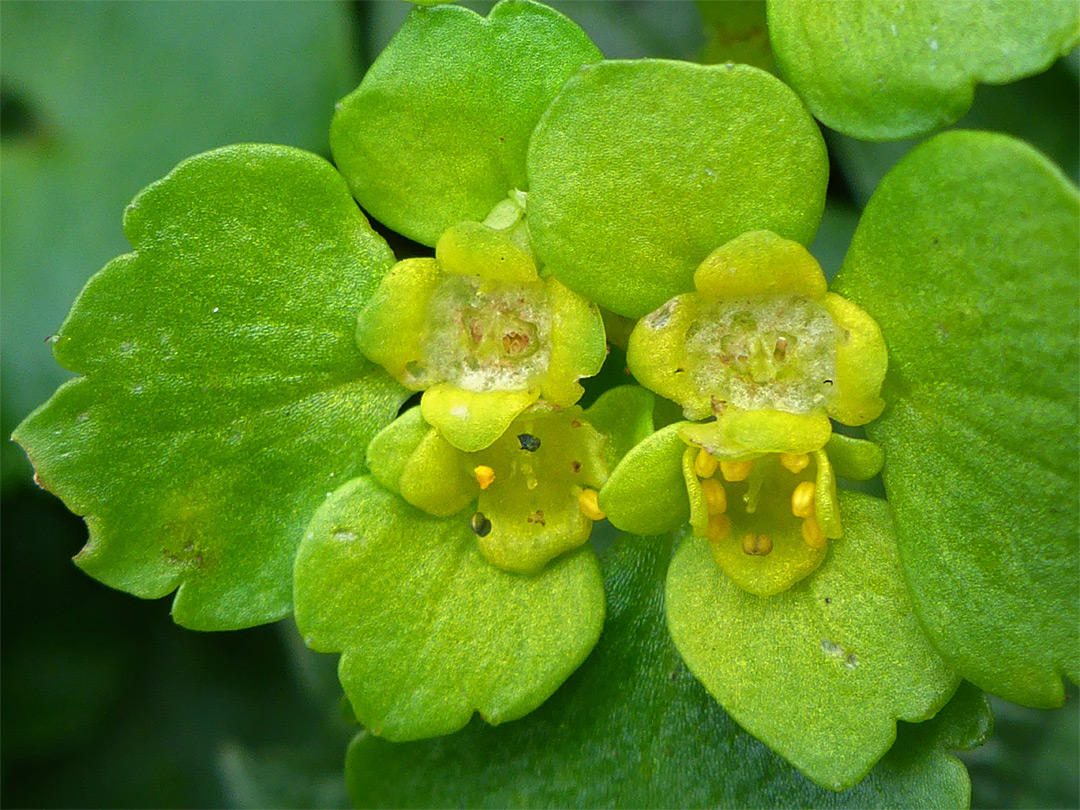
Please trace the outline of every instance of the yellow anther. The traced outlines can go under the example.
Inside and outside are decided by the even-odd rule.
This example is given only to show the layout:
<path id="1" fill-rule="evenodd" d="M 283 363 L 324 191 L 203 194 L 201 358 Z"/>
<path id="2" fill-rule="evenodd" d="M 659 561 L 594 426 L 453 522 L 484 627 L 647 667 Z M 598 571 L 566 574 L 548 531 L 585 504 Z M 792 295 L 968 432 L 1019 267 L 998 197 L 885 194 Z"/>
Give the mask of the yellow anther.
<path id="1" fill-rule="evenodd" d="M 758 535 L 748 533 L 744 538 L 742 544 L 742 548 L 745 554 L 755 556 L 765 556 L 772 552 L 773 544 L 771 538 L 766 534 Z"/>
<path id="2" fill-rule="evenodd" d="M 716 515 L 725 513 L 727 509 L 727 501 L 726 492 L 722 484 L 714 478 L 708 478 L 701 482 L 702 489 L 706 499 L 708 515 Z"/>
<path id="3" fill-rule="evenodd" d="M 800 473 L 808 466 L 810 458 L 808 454 L 798 454 L 780 453 L 779 458 L 781 465 L 794 474 Z"/>
<path id="4" fill-rule="evenodd" d="M 710 542 L 717 543 L 726 539 L 731 534 L 731 525 L 730 520 L 726 514 L 710 514 L 706 531 L 706 537 Z"/>
<path id="5" fill-rule="evenodd" d="M 495 479 L 495 472 L 490 466 L 481 465 L 474 468 L 474 474 L 479 485 L 482 490 L 486 490 Z"/>
<path id="6" fill-rule="evenodd" d="M 802 518 L 812 518 L 815 514 L 815 506 L 814 504 L 816 487 L 813 481 L 804 481 L 797 485 L 792 494 L 791 501 L 791 508 L 794 516 Z"/>
<path id="7" fill-rule="evenodd" d="M 828 541 L 813 517 L 808 517 L 803 521 L 801 530 L 803 538 L 807 545 L 815 549 L 824 549 Z"/>
<path id="8" fill-rule="evenodd" d="M 749 476 L 753 468 L 754 463 L 752 459 L 743 461 L 721 461 L 719 464 L 720 471 L 724 479 L 729 482 L 738 482 L 746 480 Z"/>
<path id="9" fill-rule="evenodd" d="M 716 472 L 718 465 L 717 459 L 710 453 L 704 449 L 701 449 L 695 458 L 694 465 L 695 472 L 699 477 L 704 479 L 711 478 Z"/>
<path id="10" fill-rule="evenodd" d="M 578 496 L 578 501 L 580 510 L 589 520 L 598 521 L 604 519 L 607 515 L 599 508 L 597 491 L 593 489 L 583 489 Z"/>

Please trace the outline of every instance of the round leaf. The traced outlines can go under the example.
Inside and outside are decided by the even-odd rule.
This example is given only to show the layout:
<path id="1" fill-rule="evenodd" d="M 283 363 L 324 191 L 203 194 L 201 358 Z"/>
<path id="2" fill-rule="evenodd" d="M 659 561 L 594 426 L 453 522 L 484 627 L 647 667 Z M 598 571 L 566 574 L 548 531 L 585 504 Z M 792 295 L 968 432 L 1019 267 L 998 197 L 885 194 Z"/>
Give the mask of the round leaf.
<path id="1" fill-rule="evenodd" d="M 242 140 L 290 143 L 318 152 L 327 149 L 326 110 L 351 84 L 355 51 L 348 7 L 331 2 L 308 8 L 286 3 L 263 7 L 238 3 L 148 5 L 128 3 L 28 3 L 3 7 L 0 44 L 3 60 L 4 130 L 0 150 L 4 181 L 0 185 L 0 286 L 3 290 L 3 317 L 0 322 L 0 435 L 6 435 L 70 376 L 54 363 L 43 340 L 58 327 L 87 277 L 127 246 L 116 217 L 147 179 L 160 176 L 182 158 L 221 144 Z M 18 446 L 1 442 L 0 464 L 5 484 L 29 480 L 29 469 Z"/>
<path id="2" fill-rule="evenodd" d="M 896 744 L 860 784 L 839 794 L 818 787 L 735 724 L 686 670 L 671 643 L 663 620 L 663 585 L 670 553 L 670 538 L 621 537 L 606 563 L 609 617 L 597 648 L 574 676 L 542 708 L 518 722 L 496 729 L 476 721 L 457 735 L 399 745 L 362 733 L 350 747 L 345 776 L 357 807 L 676 807 L 967 808 L 970 784 L 964 766 L 945 749 L 979 744 L 977 730 L 985 731 L 989 716 L 981 694 L 968 685 L 932 720 L 915 725 L 900 724 Z"/>
<path id="3" fill-rule="evenodd" d="M 838 477 L 856 481 L 868 481 L 880 473 L 884 463 L 884 454 L 879 445 L 868 441 L 833 432 L 824 449 Z"/>
<path id="4" fill-rule="evenodd" d="M 296 621 L 309 646 L 323 652 L 343 652 L 338 673 L 359 720 L 374 733 L 398 741 L 448 734 L 466 725 L 476 710 L 492 725 L 515 719 L 535 709 L 579 666 L 598 639 L 604 616 L 604 588 L 595 555 L 588 546 L 554 560 L 540 574 L 525 576 L 500 570 L 481 557 L 467 514 L 439 520 L 416 510 L 365 476 L 345 484 L 315 513 L 296 561 Z"/>
<path id="5" fill-rule="evenodd" d="M 135 199 L 125 216 L 125 231 L 136 252 L 117 258 L 89 282 L 57 336 L 53 350 L 59 363 L 82 375 L 64 386 L 17 429 L 15 436 L 36 466 L 38 480 L 88 521 L 91 540 L 75 560 L 85 571 L 109 585 L 144 597 L 160 597 L 179 587 L 172 611 L 177 623 L 199 629 L 236 628 L 279 619 L 291 610 L 291 563 L 307 519 L 337 483 L 361 472 L 367 440 L 395 414 L 405 392 L 359 354 L 354 342 L 355 316 L 393 259 L 385 243 L 369 227 L 334 168 L 316 156 L 286 147 L 238 145 L 191 158 Z"/>
<path id="6" fill-rule="evenodd" d="M 687 447 L 678 432 L 683 422 L 667 426 L 641 441 L 624 455 L 599 494 L 599 505 L 613 525 L 621 529 L 648 535 L 674 531 L 689 520 L 690 508 L 682 470 L 682 459 Z"/>
<path id="7" fill-rule="evenodd" d="M 852 0 L 839 4 L 826 0 L 768 0 L 768 20 L 771 43 L 781 72 L 819 120 L 842 133 L 867 140 L 890 140 L 926 134 L 958 120 L 971 107 L 976 83 L 1001 84 L 1042 72 L 1076 45 L 1080 31 L 1080 16 L 1075 3 L 1068 0 L 951 0 L 945 3 L 884 0 Z"/>
<path id="8" fill-rule="evenodd" d="M 840 500 L 845 528 L 844 540 L 830 544 L 829 557 L 815 574 L 776 596 L 762 598 L 743 591 L 718 568 L 705 539 L 688 538 L 677 551 L 669 572 L 666 599 L 668 621 L 675 645 L 693 673 L 739 724 L 785 757 L 816 783 L 838 791 L 858 783 L 889 748 L 896 737 L 896 720 L 921 721 L 933 716 L 956 689 L 959 679 L 939 657 L 920 628 L 904 586 L 886 503 L 857 493 L 844 493 Z"/>
<path id="9" fill-rule="evenodd" d="M 601 54 L 573 22 L 549 8 L 526 0 L 504 0 L 485 18 L 455 5 L 414 10 L 366 75 L 359 87 L 339 104 L 330 129 L 333 156 L 358 200 L 371 215 L 397 232 L 432 247 L 446 229 L 465 220 L 481 221 L 513 189 L 526 189 L 525 152 L 531 132 L 557 90 L 581 65 L 601 59 Z"/>
<path id="10" fill-rule="evenodd" d="M 586 411 L 587 419 L 595 428 L 608 437 L 608 442 L 605 446 L 605 453 L 610 469 L 614 468 L 625 455 L 654 432 L 654 411 L 656 400 L 653 393 L 637 385 L 624 385 L 608 388 Z"/>
<path id="11" fill-rule="evenodd" d="M 640 318 L 677 294 L 692 290 L 694 270 L 712 251 L 742 233 L 763 228 L 807 245 L 813 238 L 823 210 L 828 164 L 820 131 L 792 91 L 768 73 L 746 66 L 704 66 L 660 60 L 642 60 L 606 62 L 585 68 L 568 81 L 542 119 L 528 148 L 528 175 L 531 190 L 526 211 L 535 246 L 548 269 L 573 290 L 619 314 Z"/>
<path id="12" fill-rule="evenodd" d="M 885 179 L 867 207 L 837 281 L 837 289 L 866 308 L 880 324 L 889 352 L 889 373 L 884 394 L 889 406 L 867 433 L 885 449 L 884 481 L 897 519 L 901 556 L 917 610 L 944 656 L 969 680 L 1010 700 L 1044 708 L 1063 701 L 1062 673 L 1076 681 L 1080 667 L 1080 616 L 1075 593 L 1080 573 L 1078 546 L 1078 378 L 1079 212 L 1078 191 L 1044 157 L 1018 140 L 986 133 L 950 132 L 916 147 Z"/>

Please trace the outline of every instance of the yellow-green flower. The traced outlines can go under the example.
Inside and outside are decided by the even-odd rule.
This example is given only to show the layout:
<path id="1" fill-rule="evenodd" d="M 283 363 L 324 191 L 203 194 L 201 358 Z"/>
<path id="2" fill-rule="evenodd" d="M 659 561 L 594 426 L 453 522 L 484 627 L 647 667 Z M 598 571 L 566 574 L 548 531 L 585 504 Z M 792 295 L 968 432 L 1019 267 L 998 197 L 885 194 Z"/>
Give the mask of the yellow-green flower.
<path id="1" fill-rule="evenodd" d="M 600 310 L 552 277 L 540 278 L 535 260 L 512 229 L 497 230 L 483 223 L 465 222 L 446 230 L 436 246 L 436 258 L 405 259 L 390 270 L 359 316 L 357 340 L 363 353 L 410 389 L 424 391 L 421 403 L 422 416 L 453 446 L 465 452 L 480 450 L 498 439 L 515 418 L 541 397 L 560 408 L 573 405 L 583 393 L 578 379 L 598 373 L 607 352 Z"/>
<path id="2" fill-rule="evenodd" d="M 376 480 L 416 507 L 439 517 L 459 515 L 477 534 L 480 551 L 494 566 L 521 573 L 537 573 L 549 560 L 588 541 L 593 521 L 604 517 L 597 507 L 597 492 L 608 477 L 607 439 L 592 424 L 579 406 L 562 409 L 540 401 L 516 418 L 499 439 L 479 451 L 465 452 L 452 446 L 442 434 L 424 421 L 419 408 L 411 409 L 373 438 L 368 450 L 368 463 Z"/>
<path id="3" fill-rule="evenodd" d="M 627 354 L 629 368 L 642 385 L 680 404 L 689 420 L 717 419 L 695 430 L 693 439 L 720 457 L 735 458 L 741 453 L 811 453 L 823 447 L 831 432 L 830 417 L 847 425 L 862 425 L 878 417 L 885 405 L 879 394 L 887 366 L 886 348 L 877 324 L 858 306 L 828 291 L 820 266 L 802 245 L 767 231 L 755 231 L 738 236 L 711 253 L 694 272 L 696 292 L 679 295 L 642 319 L 630 335 Z"/>
<path id="4" fill-rule="evenodd" d="M 599 504 L 614 526 L 637 535 L 661 534 L 689 523 L 695 536 L 708 538 L 716 562 L 739 587 L 763 597 L 779 593 L 815 571 L 825 559 L 827 541 L 843 535 L 836 493 L 836 476 L 863 481 L 879 473 L 883 460 L 880 448 L 868 441 L 832 434 L 818 449 L 804 453 L 742 451 L 735 456 L 715 455 L 698 439 L 715 423 L 699 424 L 681 422 L 666 426 L 633 448 L 620 462 L 599 495 Z"/>

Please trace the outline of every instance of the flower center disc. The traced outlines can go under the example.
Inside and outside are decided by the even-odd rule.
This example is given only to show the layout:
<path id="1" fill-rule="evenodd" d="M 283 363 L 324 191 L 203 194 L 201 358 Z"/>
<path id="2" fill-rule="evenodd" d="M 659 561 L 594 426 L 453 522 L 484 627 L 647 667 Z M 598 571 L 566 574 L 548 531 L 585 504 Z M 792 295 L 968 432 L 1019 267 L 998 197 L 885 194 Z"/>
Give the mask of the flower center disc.
<path id="1" fill-rule="evenodd" d="M 686 332 L 686 350 L 693 363 L 693 379 L 698 391 L 728 404 L 747 410 L 769 408 L 794 413 L 806 413 L 823 406 L 831 394 L 835 377 L 837 328 L 823 304 L 798 296 L 729 299 L 707 304 Z"/>
<path id="2" fill-rule="evenodd" d="M 518 390 L 528 387 L 546 371 L 550 361 L 551 308 L 547 292 L 542 282 L 520 284 L 488 281 L 472 276 L 450 275 L 439 286 L 432 297 L 429 310 L 430 327 L 424 343 L 426 364 L 442 379 L 468 391 Z"/>

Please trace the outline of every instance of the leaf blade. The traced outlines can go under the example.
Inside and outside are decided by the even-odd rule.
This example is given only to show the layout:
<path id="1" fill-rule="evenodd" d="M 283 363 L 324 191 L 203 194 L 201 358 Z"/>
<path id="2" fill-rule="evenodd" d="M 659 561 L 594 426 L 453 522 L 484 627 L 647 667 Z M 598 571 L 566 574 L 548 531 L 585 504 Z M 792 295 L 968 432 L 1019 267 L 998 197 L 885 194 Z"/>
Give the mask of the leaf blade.
<path id="1" fill-rule="evenodd" d="M 890 352 L 889 407 L 867 432 L 886 449 L 885 484 L 897 518 L 901 556 L 917 608 L 937 646 L 957 669 L 979 686 L 1016 702 L 1045 707 L 1062 701 L 1061 674 L 1077 679 L 1080 618 L 1073 596 L 1080 571 L 1077 532 L 1077 361 L 1077 218 L 1080 207 L 1076 190 L 1043 156 L 1021 142 L 988 133 L 954 132 L 935 137 L 911 152 L 882 183 L 868 207 L 838 279 L 838 288 L 865 304 L 882 326 Z"/>
<path id="2" fill-rule="evenodd" d="M 335 481 L 361 471 L 367 437 L 392 416 L 406 393 L 360 355 L 352 339 L 355 314 L 393 258 L 352 202 L 342 180 L 324 160 L 288 147 L 238 146 L 191 158 L 136 199 L 124 220 L 136 251 L 116 259 L 89 282 L 60 331 L 53 349 L 62 365 L 84 375 L 70 382 L 22 424 L 14 435 L 35 462 L 39 480 L 89 520 L 91 539 L 78 561 L 89 574 L 142 597 L 159 597 L 180 586 L 173 608 L 177 622 L 198 629 L 234 628 L 282 618 L 291 608 L 291 562 L 308 516 Z"/>
<path id="3" fill-rule="evenodd" d="M 812 240 L 822 214 L 828 167 L 821 135 L 794 93 L 768 73 L 745 66 L 704 66 L 658 60 L 611 61 L 585 67 L 566 83 L 542 118 L 530 142 L 527 163 L 530 191 L 526 215 L 538 254 L 566 286 L 620 315 L 640 317 L 677 294 L 691 290 L 694 270 L 714 249 L 746 231 L 765 229 L 804 243 Z"/>
<path id="4" fill-rule="evenodd" d="M 892 140 L 926 134 L 958 120 L 971 107 L 976 83 L 1002 84 L 1041 72 L 1074 47 L 1080 35 L 1080 19 L 1073 4 L 1054 0 L 1037 3 L 991 2 L 960 2 L 909 5 L 892 2 L 851 2 L 839 7 L 814 0 L 770 0 L 768 7 L 769 34 L 779 68 L 819 120 L 844 134 L 868 140 Z M 858 31 L 861 47 L 851 47 L 851 33 Z"/>
<path id="5" fill-rule="evenodd" d="M 331 126 L 331 148 L 358 201 L 380 222 L 410 238 L 433 247 L 446 229 L 463 221 L 481 221 L 512 189 L 525 189 L 524 157 L 531 130 L 559 86 L 582 65 L 602 57 L 576 24 L 546 6 L 523 0 L 503 1 L 485 18 L 458 6 L 415 9 L 366 75 L 360 86 L 340 103 Z"/>
<path id="6" fill-rule="evenodd" d="M 313 517 L 296 563 L 296 620 L 308 645 L 323 652 L 343 652 L 338 673 L 360 721 L 390 739 L 415 739 L 450 733 L 466 725 L 476 710 L 491 724 L 516 719 L 540 705 L 583 660 L 598 638 L 604 615 L 603 589 L 596 557 L 588 546 L 558 558 L 537 575 L 524 576 L 500 570 L 481 557 L 466 514 L 438 520 L 416 510 L 365 476 L 351 481 L 336 492 Z"/>
<path id="7" fill-rule="evenodd" d="M 982 722 L 985 708 L 973 708 L 970 701 L 943 711 L 956 716 L 942 729 L 936 719 L 917 725 L 902 724 L 898 743 L 858 786 L 840 794 L 817 787 L 762 744 L 741 730 L 690 675 L 670 642 L 663 618 L 663 585 L 672 538 L 623 536 L 605 562 L 610 613 L 600 643 L 579 671 L 537 712 L 508 726 L 492 728 L 476 721 L 457 735 L 413 743 L 391 743 L 361 732 L 350 746 L 345 773 L 353 801 L 357 807 L 542 807 L 565 806 L 614 807 L 966 807 L 970 786 L 964 766 L 943 749 L 952 743 L 950 728 Z"/>

